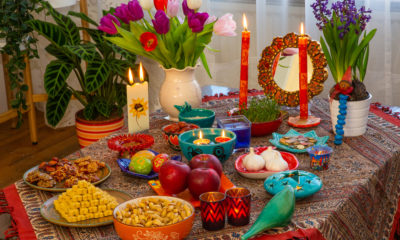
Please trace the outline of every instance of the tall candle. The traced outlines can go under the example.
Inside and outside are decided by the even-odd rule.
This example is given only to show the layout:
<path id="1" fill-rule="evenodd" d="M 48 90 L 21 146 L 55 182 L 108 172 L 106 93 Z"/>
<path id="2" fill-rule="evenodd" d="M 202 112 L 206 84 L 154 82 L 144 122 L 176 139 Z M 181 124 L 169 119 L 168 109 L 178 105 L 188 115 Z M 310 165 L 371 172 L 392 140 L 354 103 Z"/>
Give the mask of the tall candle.
<path id="1" fill-rule="evenodd" d="M 128 117 L 128 123 L 129 133 L 135 133 L 149 129 L 149 117 L 148 94 L 148 82 L 144 82 L 144 73 L 142 63 L 140 63 L 139 70 L 139 76 L 140 82 L 135 82 L 133 74 L 130 67 L 128 73 L 129 85 L 127 85 L 127 95 Z"/>
<path id="2" fill-rule="evenodd" d="M 300 28 L 300 32 L 301 34 L 298 39 L 299 57 L 299 83 L 300 89 L 299 93 L 300 103 L 300 119 L 307 119 L 308 117 L 308 105 L 307 86 L 308 82 L 307 67 L 307 53 L 308 37 L 304 35 L 304 27 L 303 23 L 301 23 Z"/>
<path id="3" fill-rule="evenodd" d="M 240 83 L 239 104 L 240 109 L 241 108 L 243 107 L 247 108 L 247 104 L 248 82 L 248 61 L 250 42 L 250 31 L 247 30 L 247 19 L 245 14 L 243 14 L 243 25 L 244 29 L 242 32 L 242 36 L 241 57 L 241 62 Z"/>

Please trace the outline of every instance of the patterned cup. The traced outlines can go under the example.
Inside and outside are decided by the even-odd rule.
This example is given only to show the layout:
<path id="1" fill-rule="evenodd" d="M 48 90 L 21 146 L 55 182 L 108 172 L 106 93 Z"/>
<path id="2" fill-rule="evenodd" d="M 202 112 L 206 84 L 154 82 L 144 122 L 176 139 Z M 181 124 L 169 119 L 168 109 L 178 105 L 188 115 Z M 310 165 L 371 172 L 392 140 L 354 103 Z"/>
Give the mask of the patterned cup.
<path id="1" fill-rule="evenodd" d="M 226 190 L 227 207 L 228 223 L 234 226 L 243 226 L 248 224 L 250 220 L 250 216 L 251 196 L 250 191 L 246 188 L 237 187 Z"/>
<path id="2" fill-rule="evenodd" d="M 207 230 L 213 231 L 223 229 L 225 225 L 225 194 L 220 192 L 208 192 L 200 195 L 199 199 L 200 199 L 201 216 L 202 220 L 203 228 Z"/>

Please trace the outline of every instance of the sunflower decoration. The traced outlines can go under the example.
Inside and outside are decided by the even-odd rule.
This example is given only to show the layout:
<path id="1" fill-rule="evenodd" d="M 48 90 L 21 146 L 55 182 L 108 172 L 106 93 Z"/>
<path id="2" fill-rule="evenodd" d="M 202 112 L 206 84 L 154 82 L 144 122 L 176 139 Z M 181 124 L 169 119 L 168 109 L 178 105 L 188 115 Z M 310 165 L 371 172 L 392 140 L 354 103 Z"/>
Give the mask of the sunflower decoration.
<path id="1" fill-rule="evenodd" d="M 148 109 L 148 101 L 146 101 L 142 98 L 138 98 L 136 99 L 132 99 L 132 104 L 130 104 L 130 110 L 129 112 L 133 114 L 133 116 L 137 118 L 137 119 L 141 117 L 142 116 L 146 116 L 146 112 Z"/>

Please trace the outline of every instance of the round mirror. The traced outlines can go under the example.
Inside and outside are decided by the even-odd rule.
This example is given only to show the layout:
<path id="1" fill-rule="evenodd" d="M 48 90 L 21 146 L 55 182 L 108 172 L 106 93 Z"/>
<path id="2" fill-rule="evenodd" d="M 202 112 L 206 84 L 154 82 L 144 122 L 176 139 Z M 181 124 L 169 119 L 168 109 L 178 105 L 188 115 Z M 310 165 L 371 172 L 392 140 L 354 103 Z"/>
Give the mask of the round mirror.
<path id="1" fill-rule="evenodd" d="M 299 65 L 298 42 L 298 36 L 294 33 L 288 33 L 284 38 L 278 37 L 273 39 L 272 45 L 265 48 L 260 59 L 258 67 L 259 71 L 259 75 L 258 79 L 259 83 L 264 89 L 265 94 L 271 98 L 274 98 L 279 104 L 293 107 L 299 105 Z M 308 36 L 306 36 L 308 40 L 307 49 L 308 56 L 307 60 L 308 80 L 308 100 L 319 94 L 323 91 L 323 82 L 327 79 L 328 75 L 326 67 L 327 63 L 326 59 L 321 49 L 320 44 L 316 41 L 311 40 Z"/>

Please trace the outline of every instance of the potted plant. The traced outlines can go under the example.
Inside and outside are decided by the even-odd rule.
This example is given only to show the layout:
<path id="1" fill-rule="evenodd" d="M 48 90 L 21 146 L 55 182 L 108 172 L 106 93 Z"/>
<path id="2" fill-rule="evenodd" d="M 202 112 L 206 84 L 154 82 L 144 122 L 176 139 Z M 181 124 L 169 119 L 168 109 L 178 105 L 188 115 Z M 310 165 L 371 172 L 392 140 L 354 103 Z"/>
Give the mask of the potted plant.
<path id="1" fill-rule="evenodd" d="M 135 54 L 149 58 L 159 63 L 164 70 L 166 75 L 160 91 L 160 103 L 164 111 L 169 114 L 170 119 L 178 122 L 178 112 L 173 105 L 183 105 L 185 101 L 195 108 L 201 104 L 201 90 L 193 75 L 199 58 L 200 58 L 207 73 L 211 76 L 204 53 L 205 48 L 212 49 L 208 46 L 214 32 L 219 35 L 230 36 L 235 36 L 236 23 L 232 20 L 232 14 L 227 14 L 218 19 L 205 12 L 198 12 L 202 1 L 194 0 L 183 0 L 182 7 L 184 15 L 184 20 L 177 16 L 180 8 L 180 0 L 162 0 L 154 1 L 157 12 L 153 17 L 150 10 L 153 6 L 153 0 L 132 0 L 127 4 L 123 4 L 116 8 L 113 15 L 109 14 L 101 19 L 100 29 L 115 36 L 106 38 L 111 42 Z M 147 10 L 152 21 L 148 22 L 144 17 L 144 10 Z"/>
<path id="2" fill-rule="evenodd" d="M 322 48 L 326 57 L 330 71 L 336 83 L 330 92 L 330 97 L 331 101 L 330 106 L 333 129 L 337 136 L 337 143 L 340 144 L 342 136 L 357 136 L 365 134 L 368 117 L 369 108 L 372 96 L 367 92 L 363 81 L 366 75 L 369 55 L 369 44 L 376 32 L 376 28 L 370 31 L 366 31 L 366 26 L 371 18 L 371 11 L 362 6 L 358 10 L 354 0 L 342 0 L 332 4 L 331 8 L 328 8 L 328 0 L 317 0 L 311 5 L 317 21 L 317 25 L 323 33 L 320 40 Z"/>
<path id="3" fill-rule="evenodd" d="M 280 107 L 274 99 L 262 98 L 263 99 L 252 98 L 248 104 L 247 108 L 243 108 L 238 111 L 238 115 L 244 115 L 251 123 L 251 136 L 262 136 L 270 134 L 278 129 L 282 122 L 282 114 L 280 110 Z"/>
<path id="4" fill-rule="evenodd" d="M 81 146 L 85 146 L 123 127 L 123 108 L 126 104 L 126 70 L 135 63 L 136 56 L 104 40 L 102 31 L 79 27 L 73 22 L 69 15 L 80 17 L 91 24 L 97 26 L 97 23 L 84 14 L 74 12 L 64 15 L 58 12 L 47 3 L 43 3 L 48 12 L 52 17 L 56 24 L 39 20 L 32 20 L 27 23 L 40 34 L 51 42 L 46 48 L 47 52 L 56 58 L 47 65 L 44 77 L 44 87 L 49 97 L 46 106 L 46 116 L 48 123 L 52 126 L 56 126 L 64 115 L 72 95 L 84 106 L 83 110 L 76 113 L 76 124 L 79 141 Z M 80 35 L 80 31 L 86 31 L 95 42 L 83 42 Z M 79 87 L 75 87 L 67 80 L 72 71 L 79 82 Z M 83 68 L 84 62 L 87 62 L 87 68 Z"/>

